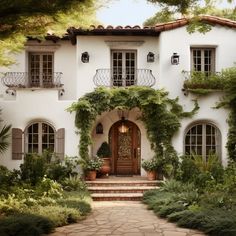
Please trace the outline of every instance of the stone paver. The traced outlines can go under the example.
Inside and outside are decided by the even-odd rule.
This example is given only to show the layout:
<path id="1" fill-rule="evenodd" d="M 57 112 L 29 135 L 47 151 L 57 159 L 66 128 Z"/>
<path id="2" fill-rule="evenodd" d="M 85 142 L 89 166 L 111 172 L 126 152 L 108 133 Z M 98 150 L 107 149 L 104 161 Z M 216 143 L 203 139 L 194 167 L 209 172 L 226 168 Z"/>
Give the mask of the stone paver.
<path id="1" fill-rule="evenodd" d="M 188 229 L 179 228 L 175 224 L 167 222 L 166 220 L 158 218 L 152 211 L 147 210 L 147 206 L 139 202 L 131 201 L 111 201 L 107 202 L 103 201 L 101 202 L 93 202 L 93 212 L 85 220 L 78 223 L 62 227 L 56 229 L 55 233 L 54 233 L 49 236 L 111 236 L 160 236 L 205 236 L 201 232 Z"/>

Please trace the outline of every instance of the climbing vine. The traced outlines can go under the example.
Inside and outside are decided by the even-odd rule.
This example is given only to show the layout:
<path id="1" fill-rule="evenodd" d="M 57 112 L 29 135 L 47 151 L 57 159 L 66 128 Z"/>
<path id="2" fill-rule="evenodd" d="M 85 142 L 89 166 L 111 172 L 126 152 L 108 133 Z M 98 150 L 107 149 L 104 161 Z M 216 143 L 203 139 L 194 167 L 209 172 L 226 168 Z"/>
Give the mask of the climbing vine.
<path id="1" fill-rule="evenodd" d="M 89 158 L 89 153 L 88 146 L 92 143 L 91 134 L 93 125 L 97 116 L 104 112 L 116 109 L 125 109 L 130 110 L 133 108 L 139 108 L 142 114 L 140 118 L 144 123 L 151 146 L 155 153 L 157 158 L 162 159 L 164 150 L 170 160 L 167 161 L 172 163 L 176 162 L 177 156 L 175 151 L 171 143 L 171 139 L 180 126 L 180 119 L 184 117 L 190 117 L 194 115 L 199 108 L 197 103 L 195 100 L 195 105 L 193 110 L 189 112 L 184 112 L 182 106 L 178 103 L 178 99 L 171 99 L 167 97 L 168 93 L 163 90 L 157 90 L 146 87 L 139 87 L 133 86 L 126 88 L 108 88 L 100 87 L 91 92 L 86 94 L 68 108 L 68 111 L 72 112 L 76 112 L 75 124 L 79 131 L 80 136 L 79 151 L 80 157 L 85 160 Z"/>
<path id="2" fill-rule="evenodd" d="M 228 151 L 228 155 L 231 160 L 236 161 L 236 67 L 234 67 L 224 70 L 224 89 L 225 95 L 222 101 L 218 104 L 218 108 L 221 107 L 225 107 L 229 109 L 230 113 L 228 119 L 229 128 L 228 133 L 227 147 Z"/>

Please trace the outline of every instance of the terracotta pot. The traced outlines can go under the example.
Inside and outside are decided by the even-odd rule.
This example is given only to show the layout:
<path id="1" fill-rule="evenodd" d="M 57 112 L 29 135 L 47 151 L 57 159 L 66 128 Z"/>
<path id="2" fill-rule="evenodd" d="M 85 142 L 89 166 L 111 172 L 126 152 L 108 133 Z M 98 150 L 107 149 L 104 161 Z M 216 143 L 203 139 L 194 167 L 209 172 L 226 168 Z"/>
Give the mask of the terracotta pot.
<path id="1" fill-rule="evenodd" d="M 100 170 L 101 174 L 104 175 L 109 175 L 109 174 L 111 170 L 111 164 L 110 166 L 111 161 L 110 158 L 103 158 L 103 164 Z"/>
<path id="2" fill-rule="evenodd" d="M 88 171 L 87 174 L 87 179 L 92 181 L 96 179 L 96 176 L 97 172 L 95 171 Z"/>
<path id="3" fill-rule="evenodd" d="M 148 180 L 155 180 L 156 179 L 156 175 L 157 175 L 155 171 L 147 171 L 147 176 Z"/>

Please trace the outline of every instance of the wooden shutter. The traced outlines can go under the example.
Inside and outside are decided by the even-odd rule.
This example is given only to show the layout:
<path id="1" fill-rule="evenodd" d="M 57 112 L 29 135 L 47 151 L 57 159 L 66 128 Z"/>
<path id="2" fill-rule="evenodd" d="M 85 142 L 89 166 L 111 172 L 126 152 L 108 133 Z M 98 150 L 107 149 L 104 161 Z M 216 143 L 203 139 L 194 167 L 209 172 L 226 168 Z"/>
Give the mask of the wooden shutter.
<path id="1" fill-rule="evenodd" d="M 22 137 L 23 133 L 21 129 L 16 128 L 12 128 L 12 159 L 15 160 L 22 160 L 23 153 L 22 148 Z"/>
<path id="2" fill-rule="evenodd" d="M 63 128 L 61 128 L 57 130 L 56 135 L 56 155 L 61 159 L 65 158 L 64 157 L 65 151 L 65 129 Z"/>

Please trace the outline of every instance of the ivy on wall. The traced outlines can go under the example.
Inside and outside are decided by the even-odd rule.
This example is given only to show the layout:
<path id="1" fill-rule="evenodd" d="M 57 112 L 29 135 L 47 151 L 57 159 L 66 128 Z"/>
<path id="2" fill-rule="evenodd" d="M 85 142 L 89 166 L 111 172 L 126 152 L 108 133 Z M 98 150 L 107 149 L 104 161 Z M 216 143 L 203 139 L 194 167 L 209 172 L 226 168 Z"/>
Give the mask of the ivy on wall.
<path id="1" fill-rule="evenodd" d="M 156 158 L 160 160 L 165 156 L 169 158 L 165 161 L 173 164 L 177 159 L 176 153 L 171 143 L 171 139 L 180 126 L 180 119 L 186 117 L 190 117 L 194 115 L 199 108 L 197 103 L 195 100 L 195 105 L 192 111 L 188 112 L 184 112 L 182 106 L 178 103 L 178 99 L 171 99 L 167 97 L 168 93 L 163 90 L 156 90 L 148 87 L 132 86 L 127 88 L 110 88 L 100 87 L 91 92 L 86 94 L 68 108 L 68 111 L 72 112 L 76 112 L 75 124 L 79 131 L 80 136 L 79 149 L 79 154 L 81 158 L 85 160 L 89 158 L 89 146 L 92 142 L 91 134 L 93 125 L 97 116 L 104 112 L 108 112 L 117 109 L 123 109 L 130 110 L 133 108 L 139 108 L 142 114 L 140 118 L 144 123 L 147 132 L 147 136 L 151 144 L 151 147 L 156 154 Z"/>
<path id="2" fill-rule="evenodd" d="M 219 103 L 217 107 L 224 107 L 229 109 L 230 113 L 227 121 L 228 121 L 229 126 L 227 143 L 228 155 L 231 160 L 236 161 L 236 67 L 234 67 L 224 70 L 224 92 L 225 94 L 223 100 Z"/>

